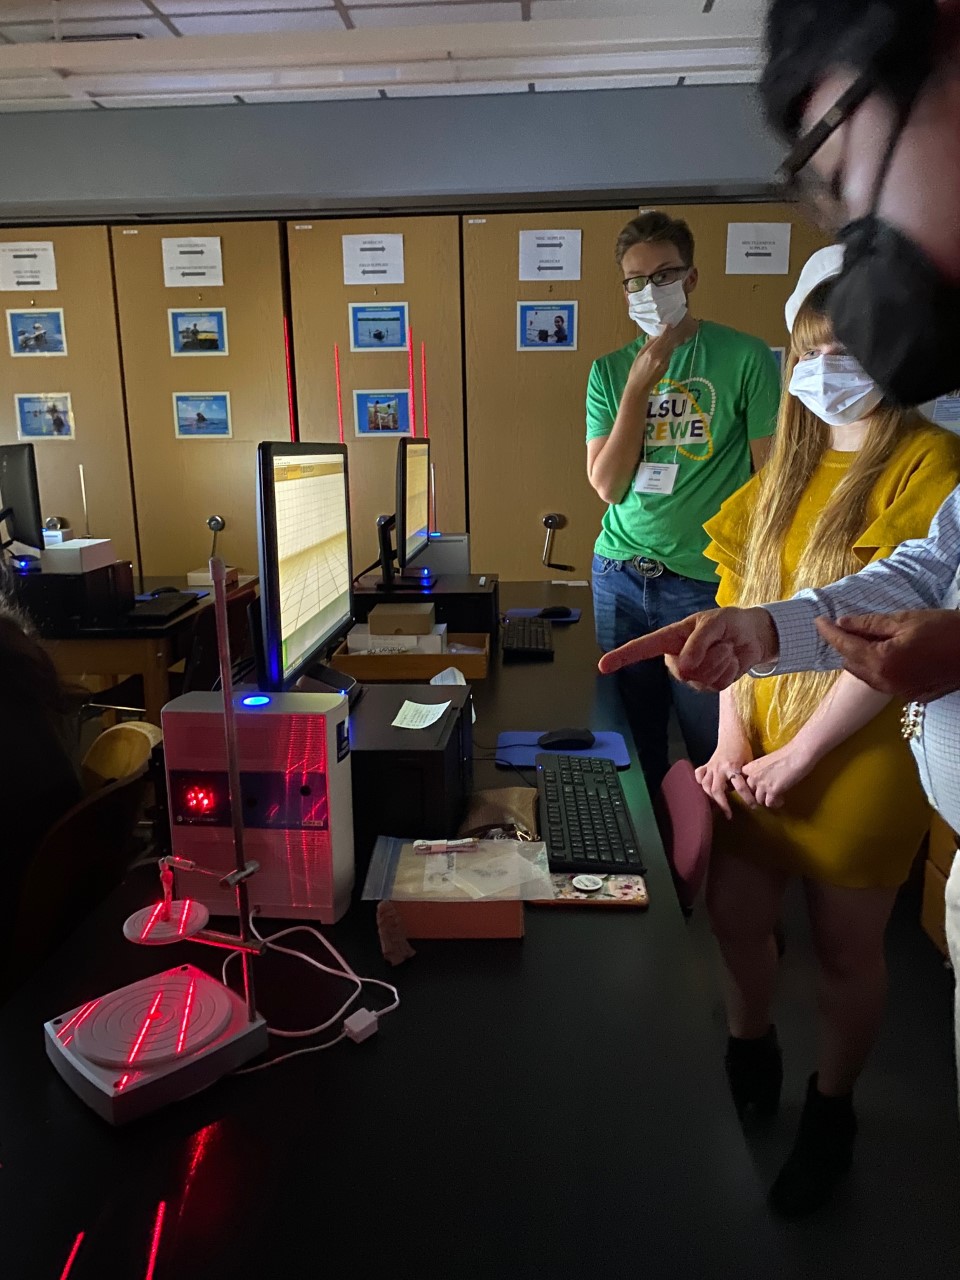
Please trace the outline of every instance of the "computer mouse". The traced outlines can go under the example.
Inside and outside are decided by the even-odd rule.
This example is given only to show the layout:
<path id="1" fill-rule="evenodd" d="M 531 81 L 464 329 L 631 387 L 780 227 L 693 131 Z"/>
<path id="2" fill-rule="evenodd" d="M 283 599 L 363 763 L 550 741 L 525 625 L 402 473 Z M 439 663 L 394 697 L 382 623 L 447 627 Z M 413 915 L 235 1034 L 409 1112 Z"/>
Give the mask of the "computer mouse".
<path id="1" fill-rule="evenodd" d="M 573 610 L 567 606 L 557 605 L 542 608 L 538 617 L 545 619 L 554 619 L 558 620 L 571 618 Z"/>
<path id="2" fill-rule="evenodd" d="M 163 594 L 180 594 L 180 588 L 173 586 L 162 586 L 153 590 L 150 594 L 153 598 L 157 598 Z"/>
<path id="3" fill-rule="evenodd" d="M 545 749 L 555 751 L 575 751 L 588 749 L 595 744 L 595 735 L 587 729 L 563 728 L 543 733 L 538 739 L 538 744 Z"/>

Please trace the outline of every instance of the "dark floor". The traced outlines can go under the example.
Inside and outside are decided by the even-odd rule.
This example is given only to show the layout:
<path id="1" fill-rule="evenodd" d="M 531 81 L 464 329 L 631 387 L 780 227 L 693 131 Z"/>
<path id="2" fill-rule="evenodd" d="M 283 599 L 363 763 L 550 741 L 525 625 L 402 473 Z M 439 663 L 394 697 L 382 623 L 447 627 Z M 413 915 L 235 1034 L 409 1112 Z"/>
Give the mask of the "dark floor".
<path id="1" fill-rule="evenodd" d="M 804 1272 L 821 1280 L 842 1277 L 956 1279 L 960 1274 L 960 1135 L 953 1051 L 952 1010 L 953 974 L 919 926 L 920 884 L 915 875 L 901 893 L 888 933 L 890 992 L 888 1015 L 878 1043 L 860 1081 L 855 1096 L 860 1128 L 854 1169 L 836 1203 L 805 1222 L 784 1227 L 784 1250 L 800 1260 Z M 815 1011 L 812 980 L 813 962 L 802 894 L 797 886 L 789 895 L 784 920 L 787 943 L 775 1016 L 785 1060 L 783 1107 L 774 1128 L 750 1136 L 750 1145 L 765 1182 L 772 1181 L 792 1141 L 809 1073 L 814 1069 Z M 719 970 L 716 949 L 702 908 L 690 921 L 691 940 L 703 962 L 705 982 L 715 983 Z M 726 1033 L 720 1000 L 714 1006 L 720 1053 Z"/>

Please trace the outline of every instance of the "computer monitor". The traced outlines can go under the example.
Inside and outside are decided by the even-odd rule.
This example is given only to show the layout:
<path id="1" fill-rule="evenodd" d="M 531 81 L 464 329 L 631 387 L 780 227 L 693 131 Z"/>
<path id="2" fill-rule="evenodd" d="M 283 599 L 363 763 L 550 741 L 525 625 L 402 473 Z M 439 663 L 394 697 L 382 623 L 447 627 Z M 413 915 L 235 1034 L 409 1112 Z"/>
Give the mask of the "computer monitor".
<path id="1" fill-rule="evenodd" d="M 401 574 L 427 548 L 429 539 L 430 481 L 430 440 L 406 438 L 400 440 L 397 458 L 396 493 L 396 543 L 397 568 Z"/>
<path id="2" fill-rule="evenodd" d="M 5 548 L 13 541 L 41 551 L 44 546 L 41 510 L 33 443 L 0 445 L 0 524 L 5 525 L 6 538 L 0 530 L 0 547 Z"/>
<path id="3" fill-rule="evenodd" d="M 265 689 L 275 691 L 288 688 L 350 628 L 353 618 L 353 572 L 350 534 L 347 453 L 344 444 L 266 443 L 258 446 L 258 528 L 263 667 L 260 678 Z"/>

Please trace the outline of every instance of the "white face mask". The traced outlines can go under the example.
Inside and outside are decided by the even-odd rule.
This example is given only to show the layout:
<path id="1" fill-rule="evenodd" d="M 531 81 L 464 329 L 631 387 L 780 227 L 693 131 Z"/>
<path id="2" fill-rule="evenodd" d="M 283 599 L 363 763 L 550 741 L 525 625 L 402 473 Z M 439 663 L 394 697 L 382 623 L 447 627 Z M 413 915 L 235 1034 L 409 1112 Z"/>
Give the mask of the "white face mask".
<path id="1" fill-rule="evenodd" d="M 829 425 L 837 427 L 853 424 L 869 416 L 883 399 L 883 392 L 852 356 L 835 354 L 819 356 L 798 362 L 794 370 L 789 387 L 790 392 L 823 421 Z"/>
<path id="2" fill-rule="evenodd" d="M 628 303 L 629 315 L 648 336 L 657 336 L 680 323 L 687 311 L 687 300 L 681 280 L 668 285 L 658 286 L 649 283 L 638 293 L 629 295 Z"/>

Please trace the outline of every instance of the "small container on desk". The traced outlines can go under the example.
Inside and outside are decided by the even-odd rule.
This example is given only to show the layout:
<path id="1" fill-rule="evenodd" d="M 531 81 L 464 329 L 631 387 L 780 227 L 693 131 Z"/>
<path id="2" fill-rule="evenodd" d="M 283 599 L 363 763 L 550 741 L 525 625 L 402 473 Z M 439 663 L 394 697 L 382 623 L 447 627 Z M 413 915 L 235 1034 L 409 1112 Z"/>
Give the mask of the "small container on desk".
<path id="1" fill-rule="evenodd" d="M 330 666 L 354 677 L 362 683 L 428 681 L 440 672 L 451 666 L 460 670 L 469 682 L 486 677 L 489 663 L 490 637 L 485 633 L 457 633 L 448 636 L 448 650 L 437 654 L 417 652 L 377 654 L 373 653 L 348 653 L 344 643 L 337 649 L 329 662 Z M 469 652 L 460 651 L 454 646 L 464 646 Z"/>

